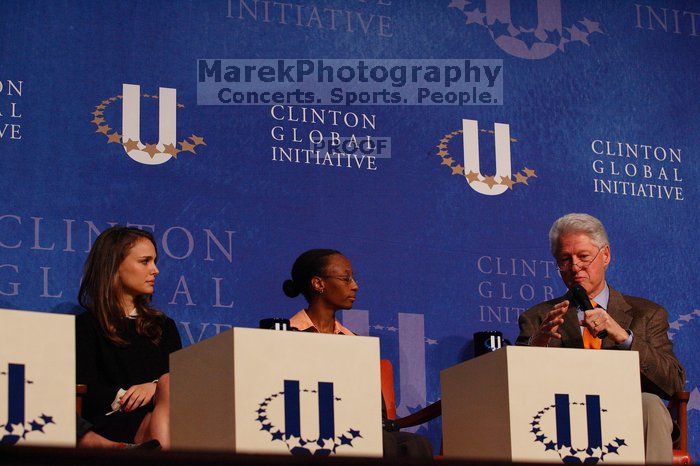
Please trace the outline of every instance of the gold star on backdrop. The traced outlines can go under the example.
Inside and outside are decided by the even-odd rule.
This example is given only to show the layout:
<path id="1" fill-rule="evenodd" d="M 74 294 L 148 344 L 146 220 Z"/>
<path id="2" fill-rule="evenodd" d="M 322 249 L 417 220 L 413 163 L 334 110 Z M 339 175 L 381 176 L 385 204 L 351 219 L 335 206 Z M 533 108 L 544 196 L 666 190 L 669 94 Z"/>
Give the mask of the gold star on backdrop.
<path id="1" fill-rule="evenodd" d="M 527 181 L 527 177 L 521 174 L 522 173 L 517 173 L 516 176 L 516 183 L 523 183 L 527 185 L 528 185 Z"/>
<path id="2" fill-rule="evenodd" d="M 184 140 L 179 142 L 179 143 L 181 147 L 181 151 L 188 151 L 194 153 L 192 154 L 197 154 L 194 150 L 195 145 L 194 145 L 190 143 L 185 140 Z"/>
<path id="3" fill-rule="evenodd" d="M 196 145 L 207 145 L 202 137 L 197 136 L 193 134 L 190 138 L 194 143 Z"/>
<path id="4" fill-rule="evenodd" d="M 129 152 L 135 149 L 138 149 L 138 141 L 135 141 L 131 139 L 130 139 L 125 143 L 123 145 L 128 153 Z"/>
<path id="5" fill-rule="evenodd" d="M 172 156 L 176 158 L 177 158 L 177 155 L 180 151 L 172 144 L 168 144 L 164 146 L 164 153 L 170 154 Z"/>
<path id="6" fill-rule="evenodd" d="M 452 167 L 452 175 L 463 175 L 464 171 L 463 172 L 463 168 L 460 164 L 456 165 L 458 166 Z"/>
<path id="7" fill-rule="evenodd" d="M 498 183 L 495 180 L 494 176 L 488 176 L 482 181 L 490 188 L 491 188 Z"/>
<path id="8" fill-rule="evenodd" d="M 479 177 L 479 174 L 476 172 L 470 171 L 469 173 L 465 175 L 465 176 L 470 183 L 475 182 L 473 181 L 478 181 Z"/>
<path id="9" fill-rule="evenodd" d="M 447 157 L 442 160 L 442 164 L 450 167 L 453 165 L 451 164 L 455 161 L 450 157 Z"/>
<path id="10" fill-rule="evenodd" d="M 98 126 L 98 129 L 95 131 L 106 135 L 108 135 L 107 134 L 111 128 L 107 125 L 103 125 L 105 126 Z"/>
<path id="11" fill-rule="evenodd" d="M 108 143 L 121 143 L 121 137 L 117 132 L 111 133 L 113 134 L 108 135 Z"/>
<path id="12" fill-rule="evenodd" d="M 151 157 L 149 158 L 154 158 L 155 154 L 160 152 L 157 147 L 157 144 L 146 144 L 146 146 L 143 150 Z"/>
<path id="13" fill-rule="evenodd" d="M 526 167 L 524 167 L 523 171 L 529 179 L 529 177 L 537 177 L 535 170 L 530 169 Z"/>
<path id="14" fill-rule="evenodd" d="M 512 190 L 513 182 L 510 177 L 502 177 L 501 180 L 500 184 L 504 185 L 508 187 L 508 189 Z"/>

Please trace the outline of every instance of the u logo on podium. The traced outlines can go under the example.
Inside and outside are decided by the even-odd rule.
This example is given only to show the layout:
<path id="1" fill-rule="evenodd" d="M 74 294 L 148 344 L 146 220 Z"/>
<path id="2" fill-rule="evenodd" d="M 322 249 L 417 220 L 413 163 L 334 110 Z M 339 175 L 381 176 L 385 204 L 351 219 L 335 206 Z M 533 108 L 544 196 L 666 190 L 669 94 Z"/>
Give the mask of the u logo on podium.
<path id="1" fill-rule="evenodd" d="M 29 421 L 26 420 L 26 385 L 34 382 L 26 379 L 26 366 L 23 364 L 9 363 L 7 372 L 0 372 L 0 375 L 7 375 L 8 379 L 7 390 L 7 419 L 4 424 L 0 424 L 0 445 L 13 445 L 22 440 L 26 439 L 28 434 L 35 432 L 45 433 L 43 429 L 49 424 L 54 424 L 53 417 L 43 414 L 37 418 Z"/>
<path id="2" fill-rule="evenodd" d="M 334 384 L 330 382 L 318 382 L 316 389 L 301 388 L 299 380 L 284 380 L 282 391 L 267 396 L 262 402 L 258 404 L 259 408 L 255 411 L 258 415 L 257 420 L 261 431 L 267 431 L 271 437 L 271 441 L 280 441 L 285 443 L 290 452 L 294 455 L 302 455 L 325 456 L 335 453 L 338 447 L 353 447 L 353 441 L 361 436 L 359 430 L 350 428 L 337 435 L 335 425 L 335 403 L 343 400 L 334 393 Z M 301 412 L 302 406 L 312 400 L 315 397 L 318 404 L 318 435 L 314 432 L 303 432 L 301 420 Z M 283 400 L 284 428 L 280 427 L 282 419 L 272 419 L 272 413 L 280 410 L 270 409 L 271 405 Z"/>
<path id="3" fill-rule="evenodd" d="M 301 426 L 300 399 L 300 392 L 299 381 L 295 380 L 284 380 L 284 387 L 285 436 L 288 439 L 292 437 L 302 437 Z M 318 419 L 319 427 L 319 432 L 318 439 L 326 440 L 335 438 L 334 424 L 335 420 L 334 404 L 333 383 L 325 382 L 318 382 L 318 409 L 319 415 Z"/>
<path id="4" fill-rule="evenodd" d="M 23 424 L 25 420 L 25 364 L 11 364 L 8 365 L 8 410 L 6 426 L 13 424 Z"/>
<path id="5" fill-rule="evenodd" d="M 557 444 L 558 448 L 567 447 L 572 448 L 571 433 L 571 419 L 569 394 L 555 394 L 555 401 Z M 586 395 L 586 410 L 588 445 L 588 449 L 598 448 L 602 448 L 602 437 L 601 418 L 600 397 L 597 395 Z"/>
<path id="6" fill-rule="evenodd" d="M 584 401 L 570 401 L 570 394 L 554 394 L 555 402 L 539 411 L 532 419 L 530 432 L 534 435 L 534 441 L 542 444 L 546 451 L 552 450 L 558 454 L 564 463 L 583 463 L 604 461 L 607 455 L 619 455 L 619 449 L 627 444 L 624 438 L 617 436 L 604 442 L 602 436 L 602 415 L 609 410 L 601 407 L 600 395 L 594 394 L 587 394 Z M 572 430 L 572 423 L 579 426 L 585 422 L 586 427 L 587 445 L 578 445 L 573 441 Z M 555 432 L 551 431 L 551 415 L 554 415 Z"/>

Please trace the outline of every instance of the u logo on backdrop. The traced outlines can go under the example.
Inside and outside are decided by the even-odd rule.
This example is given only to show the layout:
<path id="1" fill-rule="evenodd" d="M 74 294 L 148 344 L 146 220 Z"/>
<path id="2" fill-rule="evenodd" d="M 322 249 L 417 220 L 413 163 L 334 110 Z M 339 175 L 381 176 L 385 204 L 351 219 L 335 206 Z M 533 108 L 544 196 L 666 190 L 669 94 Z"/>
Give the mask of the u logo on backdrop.
<path id="1" fill-rule="evenodd" d="M 519 184 L 529 185 L 528 180 L 533 177 L 537 177 L 535 170 L 525 167 L 515 174 L 515 180 L 511 169 L 511 144 L 519 140 L 510 136 L 510 128 L 509 124 L 496 123 L 493 130 L 479 130 L 477 120 L 462 119 L 462 129 L 453 131 L 444 135 L 437 146 L 437 154 L 442 160 L 442 164 L 451 169 L 453 175 L 460 175 L 466 178 L 468 184 L 472 189 L 481 194 L 493 196 L 502 194 Z M 481 171 L 479 157 L 479 132 L 493 134 L 495 141 L 496 174 L 485 176 Z M 461 132 L 463 136 L 463 165 L 451 157 L 449 149 L 450 141 Z"/>
<path id="2" fill-rule="evenodd" d="M 258 404 L 257 415 L 256 419 L 260 426 L 260 430 L 268 432 L 272 441 L 283 441 L 292 455 L 300 455 L 327 456 L 336 452 L 339 447 L 353 447 L 352 441 L 362 437 L 359 430 L 349 428 L 340 435 L 336 435 L 335 426 L 335 403 L 343 400 L 334 394 L 334 384 L 329 382 L 318 382 L 317 389 L 301 389 L 299 380 L 284 380 L 283 391 L 271 394 Z M 318 436 L 304 436 L 301 423 L 301 409 L 305 402 L 313 402 L 314 395 L 317 400 L 318 406 Z M 279 427 L 281 419 L 274 419 L 274 412 L 280 411 L 274 408 L 274 404 L 283 400 L 284 424 L 284 429 Z"/>
<path id="3" fill-rule="evenodd" d="M 55 424 L 52 416 L 42 414 L 37 418 L 30 420 L 26 419 L 26 385 L 35 383 L 25 378 L 26 366 L 22 364 L 9 363 L 7 372 L 0 372 L 0 376 L 7 376 L 7 418 L 4 424 L 0 424 L 0 445 L 14 445 L 21 441 L 26 439 L 28 435 L 38 433 L 45 434 L 44 429 L 50 424 Z"/>
<path id="4" fill-rule="evenodd" d="M 160 87 L 158 95 L 141 94 L 140 85 L 123 84 L 122 94 L 110 97 L 100 102 L 92 113 L 94 118 L 91 122 L 96 125 L 96 132 L 105 135 L 108 144 L 114 143 L 122 145 L 127 155 L 136 162 L 148 165 L 159 165 L 177 157 L 180 152 L 190 152 L 196 155 L 195 148 L 201 145 L 206 145 L 204 138 L 193 134 L 181 141 L 177 141 L 177 108 L 184 108 L 183 104 L 176 102 L 176 89 Z M 141 139 L 141 97 L 152 100 L 159 100 L 159 134 L 157 143 L 144 143 Z M 110 126 L 104 114 L 108 106 L 120 100 L 122 101 L 122 134 Z"/>
<path id="5" fill-rule="evenodd" d="M 384 341 L 383 336 L 398 335 L 398 346 L 397 351 L 399 355 L 398 368 L 399 390 L 397 400 L 396 412 L 400 417 L 408 415 L 428 405 L 426 377 L 426 348 L 440 344 L 437 339 L 425 337 L 425 315 L 418 313 L 398 313 L 398 324 L 383 322 L 377 322 L 370 326 L 370 310 L 351 309 L 342 311 L 341 318 L 343 325 L 353 330 L 356 334 L 366 336 L 378 336 Z M 413 431 L 419 430 L 416 426 Z M 390 337 L 390 341 L 396 337 Z M 376 317 L 377 313 L 371 314 Z"/>
<path id="6" fill-rule="evenodd" d="M 564 463 L 595 463 L 605 460 L 606 455 L 619 455 L 619 449 L 627 445 L 625 439 L 617 436 L 603 443 L 602 432 L 602 416 L 608 409 L 601 408 L 600 395 L 587 394 L 584 402 L 571 401 L 569 394 L 555 394 L 555 403 L 539 410 L 533 417 L 530 426 L 535 442 L 543 444 L 545 451 L 555 451 Z M 586 425 L 587 445 L 576 445 L 572 438 L 572 419 L 579 425 Z M 554 415 L 554 430 L 550 421 Z"/>
<path id="7" fill-rule="evenodd" d="M 513 20 L 511 12 L 512 0 L 484 0 L 480 2 L 471 2 L 464 0 L 452 0 L 448 7 L 457 8 L 466 16 L 466 24 L 480 26 L 487 29 L 496 44 L 505 52 L 516 57 L 527 59 L 544 59 L 559 51 L 564 52 L 567 45 L 578 42 L 590 46 L 588 39 L 592 34 L 597 33 L 603 34 L 599 22 L 592 21 L 585 17 L 575 22 L 569 27 L 563 27 L 561 0 L 538 0 L 536 5 L 537 15 L 537 25 L 533 28 L 518 26 Z"/>

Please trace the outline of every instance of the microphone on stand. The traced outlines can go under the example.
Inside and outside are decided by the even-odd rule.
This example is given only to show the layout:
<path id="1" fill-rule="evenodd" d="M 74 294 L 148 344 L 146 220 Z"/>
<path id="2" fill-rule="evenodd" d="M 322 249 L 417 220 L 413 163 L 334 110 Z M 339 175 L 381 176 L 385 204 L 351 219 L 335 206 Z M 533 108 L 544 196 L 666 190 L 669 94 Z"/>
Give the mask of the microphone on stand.
<path id="1" fill-rule="evenodd" d="M 282 331 L 290 331 L 292 328 L 289 319 L 283 318 L 267 318 L 259 321 L 259 329 L 266 329 Z"/>
<path id="2" fill-rule="evenodd" d="M 572 294 L 572 299 L 577 305 L 581 310 L 586 311 L 594 309 L 588 296 L 586 290 L 579 284 L 575 284 L 570 290 Z M 602 339 L 606 338 L 608 333 L 605 329 L 597 333 L 596 337 Z"/>

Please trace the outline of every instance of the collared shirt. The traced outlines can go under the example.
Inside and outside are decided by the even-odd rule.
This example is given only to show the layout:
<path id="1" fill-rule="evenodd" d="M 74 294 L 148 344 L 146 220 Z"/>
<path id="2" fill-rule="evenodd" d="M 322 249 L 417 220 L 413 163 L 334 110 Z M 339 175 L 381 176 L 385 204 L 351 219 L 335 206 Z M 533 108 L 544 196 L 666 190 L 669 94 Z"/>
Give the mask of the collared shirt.
<path id="1" fill-rule="evenodd" d="M 603 290 L 596 296 L 592 300 L 596 302 L 597 306 L 607 311 L 609 301 L 610 293 L 610 289 L 605 281 L 605 286 Z M 631 347 L 633 336 L 632 332 L 628 329 L 628 337 L 626 341 L 617 345 L 616 344 L 617 348 L 625 350 L 629 350 Z M 584 311 L 578 308 L 577 313 L 579 321 L 584 320 Z M 581 331 L 583 332 L 584 327 L 581 327 Z"/>
<path id="2" fill-rule="evenodd" d="M 309 317 L 305 309 L 303 309 L 290 318 L 290 325 L 300 331 L 309 332 L 320 333 Z M 334 334 L 354 335 L 354 333 L 345 327 L 339 322 L 335 320 Z"/>

